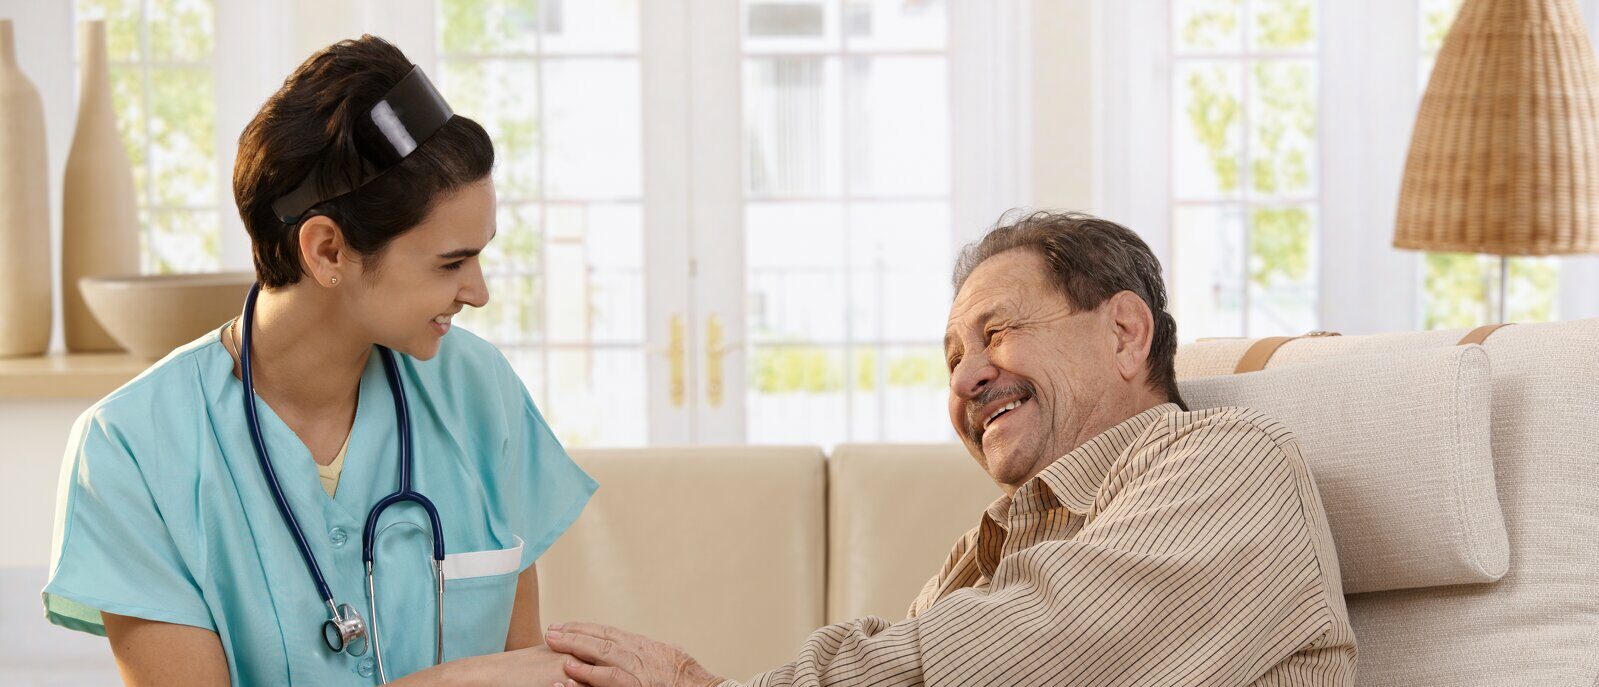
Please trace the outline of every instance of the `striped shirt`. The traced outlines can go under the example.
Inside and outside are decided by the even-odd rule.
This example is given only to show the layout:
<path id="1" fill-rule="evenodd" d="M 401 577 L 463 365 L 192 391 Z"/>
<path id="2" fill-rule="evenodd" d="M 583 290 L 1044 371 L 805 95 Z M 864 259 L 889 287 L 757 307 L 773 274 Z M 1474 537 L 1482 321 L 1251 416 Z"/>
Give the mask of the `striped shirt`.
<path id="1" fill-rule="evenodd" d="M 809 637 L 796 661 L 751 679 L 757 687 L 833 685 L 1068 685 L 1074 687 L 1212 685 L 1353 685 L 1356 643 L 1341 593 L 1338 563 L 1318 493 L 1292 434 L 1282 425 L 1250 409 L 1228 408 L 1186 412 L 1171 403 L 1147 410 L 1086 442 L 986 509 L 978 527 L 958 541 L 941 571 L 928 582 L 899 623 L 871 617 L 823 627 Z"/>

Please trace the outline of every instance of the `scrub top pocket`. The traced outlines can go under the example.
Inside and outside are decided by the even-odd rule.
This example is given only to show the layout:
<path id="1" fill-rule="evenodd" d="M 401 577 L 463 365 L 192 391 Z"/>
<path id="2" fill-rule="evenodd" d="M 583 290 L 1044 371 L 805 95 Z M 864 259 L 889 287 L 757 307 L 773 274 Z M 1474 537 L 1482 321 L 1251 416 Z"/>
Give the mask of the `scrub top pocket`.
<path id="1" fill-rule="evenodd" d="M 523 542 L 520 537 L 515 537 L 515 546 L 503 549 L 447 554 L 444 561 L 445 581 L 445 623 L 446 627 L 445 660 L 503 652 L 516 593 Z"/>

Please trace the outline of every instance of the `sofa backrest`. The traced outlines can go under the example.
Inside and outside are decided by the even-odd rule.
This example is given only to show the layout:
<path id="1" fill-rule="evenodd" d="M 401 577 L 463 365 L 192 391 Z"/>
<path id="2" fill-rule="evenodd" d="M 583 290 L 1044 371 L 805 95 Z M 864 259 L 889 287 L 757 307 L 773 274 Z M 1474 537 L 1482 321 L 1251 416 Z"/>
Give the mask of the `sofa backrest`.
<path id="1" fill-rule="evenodd" d="M 1491 364 L 1491 441 L 1497 487 L 1510 549 L 1508 572 L 1497 582 L 1348 595 L 1346 600 L 1359 644 L 1358 682 L 1364 687 L 1484 687 L 1516 684 L 1561 687 L 1591 687 L 1599 681 L 1599 320 L 1517 325 L 1498 330 L 1483 343 Z M 1267 369 L 1356 355 L 1455 346 L 1467 332 L 1462 330 L 1364 336 L 1304 338 L 1285 344 L 1270 359 Z M 1251 342 L 1218 339 L 1183 347 L 1178 356 L 1179 379 L 1230 373 Z"/>
<path id="2" fill-rule="evenodd" d="M 541 622 L 588 621 L 611 624 L 682 646 L 718 674 L 746 677 L 789 661 L 809 633 L 824 623 L 825 466 L 818 448 L 746 447 L 680 448 L 572 450 L 573 457 L 601 486 L 578 521 L 539 561 Z"/>

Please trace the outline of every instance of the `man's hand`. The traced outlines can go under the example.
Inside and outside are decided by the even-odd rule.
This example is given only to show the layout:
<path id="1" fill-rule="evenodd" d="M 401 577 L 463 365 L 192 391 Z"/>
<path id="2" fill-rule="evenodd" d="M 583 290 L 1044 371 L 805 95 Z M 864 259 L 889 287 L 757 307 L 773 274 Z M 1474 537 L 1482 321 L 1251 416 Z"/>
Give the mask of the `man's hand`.
<path id="1" fill-rule="evenodd" d="M 551 625 L 545 641 L 554 650 L 572 655 L 581 661 L 569 661 L 566 666 L 567 677 L 592 687 L 715 687 L 725 680 L 708 672 L 695 660 L 679 648 L 608 626 L 583 623 L 570 623 L 563 625 Z"/>

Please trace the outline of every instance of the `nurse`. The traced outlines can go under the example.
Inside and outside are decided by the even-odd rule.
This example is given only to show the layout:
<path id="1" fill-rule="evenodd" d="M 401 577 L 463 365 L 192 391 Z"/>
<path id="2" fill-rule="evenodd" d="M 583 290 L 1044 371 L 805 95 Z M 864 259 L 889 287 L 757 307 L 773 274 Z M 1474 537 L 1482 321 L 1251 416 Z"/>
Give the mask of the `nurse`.
<path id="1" fill-rule="evenodd" d="M 235 198 L 250 237 L 260 289 L 249 324 L 233 320 L 172 353 L 86 411 L 75 425 L 64 460 L 49 581 L 42 594 L 47 618 L 56 625 L 105 636 L 129 685 L 371 685 L 380 680 L 376 651 L 357 639 L 349 652 L 330 647 L 322 628 L 330 613 L 311 570 L 319 570 L 330 596 L 358 611 L 369 633 L 380 615 L 383 673 L 399 685 L 550 684 L 563 680 L 559 657 L 541 646 L 536 560 L 577 517 L 597 485 L 569 459 L 505 358 L 490 343 L 450 325 L 451 316 L 489 300 L 479 256 L 496 232 L 492 144 L 477 122 L 455 115 L 398 48 L 367 35 L 331 46 L 306 60 L 271 97 L 241 135 L 234 181 Z M 408 406 L 412 487 L 435 504 L 444 547 L 443 635 L 438 634 L 432 519 L 414 502 L 391 506 L 376 520 L 372 609 L 363 564 L 363 528 L 370 510 L 400 485 L 402 427 L 394 381 Z M 248 340 L 261 449 L 252 440 L 240 351 Z M 396 380 L 389 380 L 383 348 L 392 350 Z M 283 513 L 262 461 L 276 474 Z M 433 666 L 439 636 L 444 663 Z"/>

